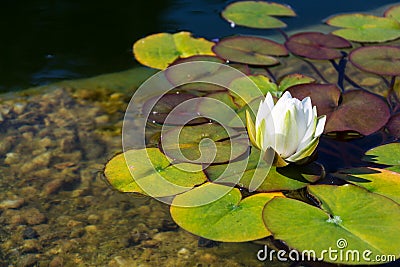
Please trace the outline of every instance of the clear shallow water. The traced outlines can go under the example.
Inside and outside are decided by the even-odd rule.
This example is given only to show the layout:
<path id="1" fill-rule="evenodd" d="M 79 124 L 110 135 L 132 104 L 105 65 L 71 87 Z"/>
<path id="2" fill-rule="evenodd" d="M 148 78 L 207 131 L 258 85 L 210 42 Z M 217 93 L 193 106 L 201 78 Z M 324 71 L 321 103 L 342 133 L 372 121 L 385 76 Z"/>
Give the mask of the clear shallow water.
<path id="1" fill-rule="evenodd" d="M 196 35 L 211 39 L 239 33 L 250 34 L 270 34 L 270 31 L 261 31 L 238 28 L 232 29 L 219 15 L 221 10 L 232 1 L 218 0 L 213 1 L 207 0 L 179 0 L 137 1 L 119 0 L 111 2 L 67 0 L 59 1 L 34 0 L 21 2 L 23 1 L 4 0 L 0 9 L 0 30 L 1 34 L 0 51 L 0 91 L 13 91 L 66 79 L 72 79 L 117 71 L 137 66 L 131 53 L 131 47 L 135 40 L 150 34 L 163 31 L 172 32 L 183 30 L 191 31 Z M 288 31 L 319 23 L 328 16 L 340 12 L 367 11 L 383 5 L 395 3 L 397 1 L 385 0 L 320 1 L 310 0 L 299 1 L 293 0 L 275 2 L 290 4 L 298 14 L 297 18 L 284 19 L 289 25 Z"/>

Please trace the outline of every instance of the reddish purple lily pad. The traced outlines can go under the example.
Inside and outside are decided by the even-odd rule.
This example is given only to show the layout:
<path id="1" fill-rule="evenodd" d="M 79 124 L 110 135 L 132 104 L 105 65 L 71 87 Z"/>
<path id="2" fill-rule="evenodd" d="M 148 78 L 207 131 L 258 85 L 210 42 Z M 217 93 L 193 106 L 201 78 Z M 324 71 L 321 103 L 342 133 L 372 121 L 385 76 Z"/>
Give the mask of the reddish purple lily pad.
<path id="1" fill-rule="evenodd" d="M 173 63 L 172 68 L 166 68 L 165 73 L 168 81 L 182 91 L 203 91 L 207 92 L 226 91 L 226 89 L 223 85 L 228 86 L 232 78 L 233 79 L 240 74 L 233 72 L 235 71 L 226 66 L 225 60 L 214 56 L 193 56 L 191 57 L 177 60 Z M 240 72 L 250 72 L 246 65 L 237 66 L 237 64 L 231 68 L 239 69 Z M 211 62 L 208 64 L 202 64 L 202 62 Z M 186 65 L 178 66 L 180 64 L 184 64 Z"/>
<path id="2" fill-rule="evenodd" d="M 390 111 L 388 106 L 384 99 L 377 95 L 361 90 L 354 90 L 345 92 L 341 94 L 338 88 L 334 85 L 300 85 L 292 87 L 288 89 L 294 97 L 301 99 L 310 95 L 313 105 L 317 106 L 318 115 L 327 115 L 327 120 L 324 133 L 337 132 L 357 132 L 363 135 L 369 135 L 381 129 L 387 122 L 390 116 Z"/>
<path id="3" fill-rule="evenodd" d="M 282 45 L 273 41 L 264 38 L 249 36 L 235 36 L 229 37 L 223 39 L 215 45 L 213 46 L 212 51 L 220 57 L 230 61 L 253 65 L 260 65 L 269 66 L 279 64 L 279 61 L 273 56 L 287 56 L 288 52 L 286 48 Z"/>
<path id="4" fill-rule="evenodd" d="M 340 48 L 347 48 L 351 47 L 351 43 L 343 38 L 330 34 L 326 34 L 318 32 L 302 32 L 304 33 L 293 34 L 285 43 L 285 45 L 289 51 L 296 55 L 311 59 L 322 60 L 326 60 L 335 59 L 343 57 L 342 53 L 335 49 Z"/>
<path id="5" fill-rule="evenodd" d="M 400 113 L 396 113 L 398 114 L 393 115 L 390 119 L 386 126 L 388 130 L 390 133 L 391 134 L 397 138 L 400 138 Z"/>
<path id="6" fill-rule="evenodd" d="M 196 98 L 197 96 L 187 93 L 181 93 L 177 94 L 166 94 L 161 97 L 153 107 L 154 99 L 159 97 L 157 96 L 152 98 L 145 102 L 143 106 L 143 114 L 149 114 L 147 119 L 151 122 L 160 124 L 164 123 L 167 117 L 174 108 L 180 104 L 188 100 Z M 174 117 L 168 119 L 169 124 L 176 125 L 184 125 L 189 118 L 199 117 L 197 114 L 197 107 L 191 107 L 194 109 L 179 110 L 179 114 L 174 113 Z M 187 123 L 189 125 L 190 125 L 208 122 L 208 120 L 204 118 L 197 118 Z"/>
<path id="7" fill-rule="evenodd" d="M 328 120 L 330 115 L 337 106 L 340 98 L 341 92 L 337 86 L 333 84 L 303 84 L 299 85 L 293 86 L 288 89 L 293 96 L 299 99 L 303 99 L 308 96 L 312 99 L 312 104 L 317 107 L 317 112 L 318 116 L 326 115 Z"/>
<path id="8" fill-rule="evenodd" d="M 364 71 L 376 74 L 383 75 L 397 76 L 400 75 L 400 47 L 396 46 L 369 46 L 367 47 L 361 47 L 354 50 L 349 54 L 349 60 L 358 68 Z"/>

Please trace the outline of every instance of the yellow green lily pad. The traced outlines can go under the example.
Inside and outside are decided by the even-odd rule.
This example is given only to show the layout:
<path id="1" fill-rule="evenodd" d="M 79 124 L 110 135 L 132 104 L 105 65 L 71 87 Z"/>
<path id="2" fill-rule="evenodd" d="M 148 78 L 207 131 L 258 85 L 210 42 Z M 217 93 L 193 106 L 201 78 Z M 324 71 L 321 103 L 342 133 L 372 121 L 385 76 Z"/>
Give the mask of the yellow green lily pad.
<path id="1" fill-rule="evenodd" d="M 180 227 L 196 235 L 213 240 L 227 242 L 244 242 L 263 238 L 270 235 L 263 222 L 262 213 L 264 205 L 273 198 L 277 196 L 283 197 L 283 193 L 261 193 L 250 196 L 243 199 L 239 189 L 222 185 L 207 183 L 189 192 L 176 196 L 172 203 L 170 210 L 173 219 Z M 220 197 L 205 205 L 192 207 L 196 200 L 215 196 Z M 184 207 L 185 203 L 188 207 Z"/>
<path id="2" fill-rule="evenodd" d="M 214 43 L 203 38 L 195 38 L 191 36 L 191 33 L 187 32 L 179 32 L 174 34 L 164 33 L 159 33 L 147 36 L 135 42 L 133 46 L 133 52 L 136 59 L 143 65 L 157 69 L 165 69 L 172 63 L 179 58 L 184 58 L 196 55 L 214 55 L 210 48 L 214 45 Z"/>
<path id="3" fill-rule="evenodd" d="M 343 186 L 321 185 L 308 186 L 309 193 L 320 202 L 320 208 L 301 201 L 287 198 L 274 198 L 266 204 L 263 214 L 264 220 L 267 227 L 276 239 L 282 240 L 291 248 L 304 253 L 315 252 L 314 257 L 324 261 L 339 264 L 359 265 L 364 264 L 380 264 L 374 260 L 377 255 L 394 255 L 395 259 L 399 257 L 400 245 L 400 205 L 384 196 L 372 193 L 363 188 L 348 184 Z M 336 250 L 336 258 L 331 257 L 329 253 L 323 252 L 329 250 Z"/>
<path id="4" fill-rule="evenodd" d="M 190 190 L 195 186 L 204 183 L 207 178 L 199 165 L 184 163 L 172 165 L 167 157 L 157 148 L 147 148 L 145 149 L 129 150 L 114 157 L 107 163 L 104 170 L 104 174 L 109 184 L 114 188 L 121 192 L 138 193 L 148 195 L 155 197 L 162 197 L 175 195 Z"/>

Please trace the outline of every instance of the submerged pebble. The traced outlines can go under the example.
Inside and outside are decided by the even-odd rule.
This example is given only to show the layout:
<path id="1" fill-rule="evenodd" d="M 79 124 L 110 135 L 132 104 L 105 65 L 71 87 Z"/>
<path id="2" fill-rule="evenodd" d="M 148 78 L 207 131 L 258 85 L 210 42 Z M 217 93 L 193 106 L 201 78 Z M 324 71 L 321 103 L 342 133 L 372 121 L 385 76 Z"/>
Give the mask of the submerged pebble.
<path id="1" fill-rule="evenodd" d="M 22 198 L 17 198 L 15 199 L 11 199 L 5 200 L 0 203 L 0 209 L 17 209 L 21 207 L 24 203 L 26 201 Z"/>

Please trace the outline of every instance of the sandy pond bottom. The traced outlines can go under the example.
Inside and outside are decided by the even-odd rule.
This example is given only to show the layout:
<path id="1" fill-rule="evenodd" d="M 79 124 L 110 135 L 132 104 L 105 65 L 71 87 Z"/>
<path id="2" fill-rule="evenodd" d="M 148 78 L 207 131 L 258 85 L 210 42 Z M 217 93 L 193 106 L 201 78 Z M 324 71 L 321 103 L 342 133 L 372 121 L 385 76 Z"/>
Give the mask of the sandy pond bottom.
<path id="1" fill-rule="evenodd" d="M 150 198 L 116 192 L 105 183 L 101 174 L 105 162 L 121 150 L 121 127 L 125 109 L 134 90 L 151 72 L 143 68 L 79 81 L 64 82 L 15 94 L 0 96 L 0 266 L 200 266 L 290 266 L 287 262 L 258 262 L 256 255 L 262 245 L 251 243 L 227 243 L 199 245 L 199 238 L 179 228 L 170 218 L 168 206 Z M 288 65 L 276 70 L 277 77 L 294 71 Z M 371 79 L 363 82 L 375 86 L 379 81 Z M 306 73 L 305 66 L 300 66 L 298 71 Z M 332 73 L 332 69 L 325 69 L 327 74 Z"/>

